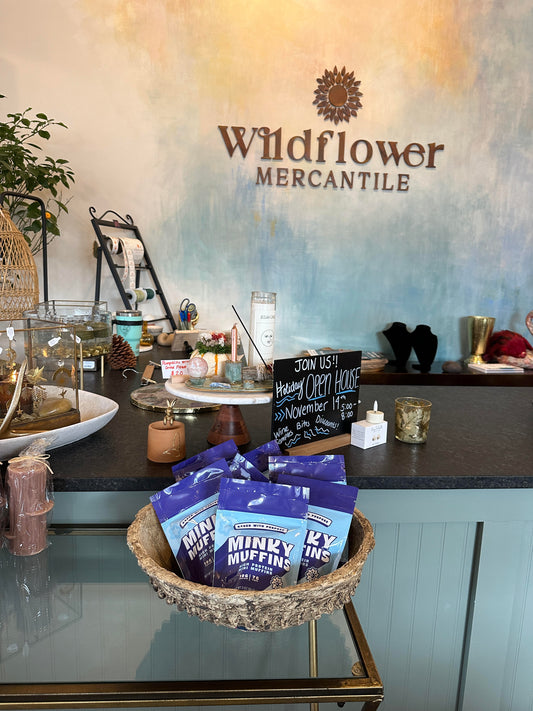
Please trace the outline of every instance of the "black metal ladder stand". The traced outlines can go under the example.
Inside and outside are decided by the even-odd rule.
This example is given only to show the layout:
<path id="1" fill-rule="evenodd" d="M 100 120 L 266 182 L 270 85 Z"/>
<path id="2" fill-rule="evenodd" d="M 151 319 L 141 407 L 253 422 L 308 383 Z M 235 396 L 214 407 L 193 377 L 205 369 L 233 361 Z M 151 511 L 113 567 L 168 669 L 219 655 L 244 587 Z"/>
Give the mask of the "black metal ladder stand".
<path id="1" fill-rule="evenodd" d="M 153 319 L 152 322 L 168 320 L 173 331 L 177 329 L 176 323 L 172 314 L 146 247 L 139 230 L 130 215 L 126 215 L 126 219 L 122 218 L 119 214 L 111 210 L 106 211 L 98 218 L 94 207 L 90 207 L 91 221 L 99 243 L 95 245 L 95 256 L 97 261 L 95 291 L 95 301 L 100 301 L 100 292 L 102 268 L 102 254 L 104 255 L 113 277 L 126 310 L 130 310 L 136 307 L 129 299 L 117 269 L 124 269 L 123 265 L 116 264 L 106 242 L 106 235 L 103 234 L 102 229 L 107 227 L 124 230 L 134 234 L 135 238 L 140 241 L 143 246 L 144 253 L 142 263 L 135 268 L 135 288 L 139 289 L 140 275 L 142 271 L 148 271 L 153 283 L 155 293 L 159 299 L 163 308 L 165 316 Z M 115 218 L 105 219 L 107 215 L 114 215 Z"/>

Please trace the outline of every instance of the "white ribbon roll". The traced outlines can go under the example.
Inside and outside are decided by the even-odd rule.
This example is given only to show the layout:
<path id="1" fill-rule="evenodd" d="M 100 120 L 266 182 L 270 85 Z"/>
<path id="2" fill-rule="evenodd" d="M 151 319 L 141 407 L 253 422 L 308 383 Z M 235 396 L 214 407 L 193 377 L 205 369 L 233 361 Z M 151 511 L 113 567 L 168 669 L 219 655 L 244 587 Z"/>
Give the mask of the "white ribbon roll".
<path id="1" fill-rule="evenodd" d="M 142 243 L 139 239 L 127 237 L 121 237 L 105 235 L 106 245 L 110 253 L 114 255 L 123 254 L 124 260 L 124 270 L 122 278 L 123 285 L 128 295 L 129 299 L 135 301 L 144 299 L 138 299 L 135 294 L 128 293 L 136 289 L 136 267 L 140 265 L 144 256 L 144 248 Z"/>
<path id="2" fill-rule="evenodd" d="M 107 248 L 111 254 L 118 254 L 121 249 L 121 244 L 119 239 L 115 237 L 110 237 L 106 237 Z"/>
<path id="3" fill-rule="evenodd" d="M 135 290 L 136 274 L 136 266 L 140 265 L 144 256 L 144 249 L 141 241 L 134 238 L 120 237 L 119 240 L 124 258 L 124 272 L 122 277 L 122 281 L 126 289 Z"/>

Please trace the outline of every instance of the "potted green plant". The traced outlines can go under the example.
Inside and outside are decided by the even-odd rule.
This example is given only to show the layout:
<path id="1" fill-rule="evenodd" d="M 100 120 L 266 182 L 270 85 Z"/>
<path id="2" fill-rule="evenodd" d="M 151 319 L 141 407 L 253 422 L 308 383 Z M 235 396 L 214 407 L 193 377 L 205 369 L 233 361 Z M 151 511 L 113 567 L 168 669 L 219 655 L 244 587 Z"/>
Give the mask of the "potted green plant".
<path id="1" fill-rule="evenodd" d="M 22 112 L 7 114 L 6 119 L 0 122 L 0 194 L 5 191 L 19 193 L 17 196 L 5 195 L 4 204 L 9 210 L 12 220 L 24 236 L 34 254 L 42 248 L 42 212 L 37 202 L 23 199 L 19 194 L 28 194 L 43 193 L 42 198 L 46 205 L 46 233 L 48 242 L 60 234 L 58 219 L 61 212 L 68 212 L 67 204 L 63 201 L 62 191 L 71 187 L 75 179 L 68 160 L 61 158 L 55 159 L 49 156 L 44 156 L 41 143 L 50 139 L 52 128 L 57 127 L 67 128 L 65 124 L 49 117 L 43 113 L 32 114 L 32 109 L 28 108 Z"/>

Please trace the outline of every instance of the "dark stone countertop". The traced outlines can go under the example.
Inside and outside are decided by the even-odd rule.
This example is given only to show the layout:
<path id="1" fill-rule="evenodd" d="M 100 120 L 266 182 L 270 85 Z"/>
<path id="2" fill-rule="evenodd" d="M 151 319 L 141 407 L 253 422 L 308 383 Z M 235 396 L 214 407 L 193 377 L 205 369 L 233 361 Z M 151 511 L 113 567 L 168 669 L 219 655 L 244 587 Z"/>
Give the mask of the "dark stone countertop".
<path id="1" fill-rule="evenodd" d="M 365 411 L 377 400 L 385 415 L 389 429 L 387 443 L 367 450 L 347 446 L 335 451 L 345 455 L 349 481 L 363 489 L 438 489 L 533 488 L 533 391 L 528 387 L 500 387 L 411 385 L 368 385 L 363 380 L 360 389 L 359 419 L 363 419 Z M 139 357 L 138 373 L 106 370 L 103 378 L 97 373 L 84 373 L 84 389 L 110 397 L 119 403 L 120 409 L 111 422 L 98 432 L 81 441 L 50 452 L 50 464 L 54 472 L 54 491 L 59 492 L 96 491 L 150 491 L 162 489 L 172 483 L 171 465 L 148 462 L 146 455 L 147 431 L 150 422 L 162 419 L 162 413 L 143 410 L 130 403 L 130 393 L 140 386 L 142 372 L 147 361 L 178 357 L 173 352 L 160 348 Z M 404 444 L 394 439 L 394 397 L 412 395 L 430 399 L 433 404 L 428 442 L 422 445 Z M 185 424 L 187 457 L 207 448 L 207 435 L 216 415 L 215 411 L 177 417 Z M 246 450 L 270 440 L 271 405 L 253 405 L 240 407 L 252 439 Z M 161 383 L 161 371 L 156 369 L 154 379 Z"/>

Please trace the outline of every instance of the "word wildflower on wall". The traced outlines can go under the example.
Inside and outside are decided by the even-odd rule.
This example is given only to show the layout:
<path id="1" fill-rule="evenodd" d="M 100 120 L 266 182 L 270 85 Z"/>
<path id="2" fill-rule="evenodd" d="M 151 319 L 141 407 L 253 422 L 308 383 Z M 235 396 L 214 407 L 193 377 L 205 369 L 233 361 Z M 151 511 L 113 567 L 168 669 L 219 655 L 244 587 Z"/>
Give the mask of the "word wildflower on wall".
<path id="1" fill-rule="evenodd" d="M 413 142 L 403 144 L 390 140 L 372 140 L 347 136 L 346 131 L 323 130 L 314 136 L 311 128 L 286 138 L 282 126 L 274 130 L 266 126 L 254 127 L 219 125 L 218 128 L 230 159 L 239 156 L 244 160 L 250 155 L 262 162 L 255 170 L 255 185 L 273 187 L 376 190 L 407 192 L 410 187 L 410 170 L 420 168 L 435 169 L 439 151 L 444 151 L 444 145 L 436 142 L 427 143 Z M 362 107 L 360 85 L 353 72 L 339 71 L 335 67 L 333 71 L 325 70 L 323 76 L 317 79 L 314 102 L 319 116 L 336 125 L 356 117 Z M 328 169 L 325 164 L 335 162 L 335 169 Z M 298 168 L 293 163 L 301 163 Z"/>

